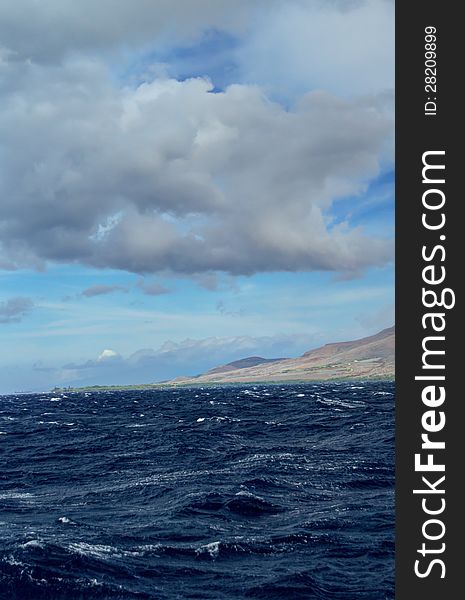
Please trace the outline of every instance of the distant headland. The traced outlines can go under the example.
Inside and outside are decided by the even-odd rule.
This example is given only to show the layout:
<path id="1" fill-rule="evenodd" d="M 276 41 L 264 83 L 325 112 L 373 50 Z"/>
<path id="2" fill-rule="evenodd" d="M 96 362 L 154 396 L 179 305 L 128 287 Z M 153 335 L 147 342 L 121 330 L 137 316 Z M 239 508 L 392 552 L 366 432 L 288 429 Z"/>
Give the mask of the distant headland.
<path id="1" fill-rule="evenodd" d="M 286 383 L 312 381 L 376 379 L 383 380 L 393 380 L 395 372 L 395 327 L 390 327 L 374 335 L 356 340 L 331 343 L 307 352 L 296 358 L 286 358 L 266 359 L 258 356 L 248 357 L 213 368 L 206 372 L 195 376 L 186 377 L 182 376 L 168 381 L 135 385 L 97 386 L 78 388 L 65 388 L 69 391 L 78 390 L 102 390 L 147 389 L 164 386 L 212 385 L 242 383 Z M 54 391 L 64 391 L 64 388 L 55 388 Z"/>

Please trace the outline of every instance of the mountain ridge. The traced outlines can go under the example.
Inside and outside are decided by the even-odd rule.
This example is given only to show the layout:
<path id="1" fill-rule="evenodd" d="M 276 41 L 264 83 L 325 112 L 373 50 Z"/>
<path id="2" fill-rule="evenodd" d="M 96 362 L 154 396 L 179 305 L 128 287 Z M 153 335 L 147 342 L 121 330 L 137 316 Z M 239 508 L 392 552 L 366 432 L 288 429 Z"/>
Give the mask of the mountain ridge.
<path id="1" fill-rule="evenodd" d="M 280 358 L 275 358 L 267 359 L 262 357 L 256 356 L 251 356 L 224 364 L 213 368 L 207 371 L 206 374 L 211 374 L 218 373 L 251 367 L 260 365 L 261 364 L 280 361 L 286 359 Z"/>
<path id="2" fill-rule="evenodd" d="M 395 326 L 385 329 L 373 335 L 355 340 L 329 343 L 306 352 L 297 358 L 267 359 L 260 357 L 249 357 L 215 367 L 205 373 L 192 377 L 178 377 L 170 382 L 174 384 L 227 383 L 247 383 L 269 381 L 314 381 L 338 379 L 382 378 L 387 379 L 394 379 L 395 341 Z"/>

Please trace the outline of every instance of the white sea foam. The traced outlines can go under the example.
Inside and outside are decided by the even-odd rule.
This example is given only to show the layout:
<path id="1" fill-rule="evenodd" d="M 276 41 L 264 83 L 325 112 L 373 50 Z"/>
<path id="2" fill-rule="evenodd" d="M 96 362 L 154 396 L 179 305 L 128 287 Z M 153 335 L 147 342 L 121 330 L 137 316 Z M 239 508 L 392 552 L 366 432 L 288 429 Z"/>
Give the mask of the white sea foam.
<path id="1" fill-rule="evenodd" d="M 362 407 L 366 404 L 361 401 L 354 401 L 351 403 L 343 401 L 337 398 L 332 399 L 322 398 L 317 398 L 317 402 L 333 407 L 337 406 L 341 406 L 347 408 L 353 409 Z M 334 410 L 340 410 L 339 408 L 334 408 Z"/>
<path id="2" fill-rule="evenodd" d="M 103 582 L 99 582 L 97 579 L 93 578 L 88 581 L 88 585 L 91 587 L 100 587 L 104 585 Z"/>
<path id="3" fill-rule="evenodd" d="M 34 497 L 34 495 L 30 493 L 22 492 L 16 492 L 13 491 L 9 492 L 5 492 L 0 494 L 0 500 L 9 499 L 14 499 L 27 500 Z"/>
<path id="4" fill-rule="evenodd" d="M 218 541 L 203 545 L 196 549 L 196 554 L 198 555 L 206 553 L 210 555 L 212 558 L 216 558 L 219 554 L 220 548 L 220 543 L 221 542 Z"/>
<path id="5" fill-rule="evenodd" d="M 21 545 L 22 548 L 44 548 L 44 543 L 41 541 L 37 539 L 33 539 Z"/>
<path id="6" fill-rule="evenodd" d="M 1 560 L 4 562 L 12 566 L 24 566 L 24 564 L 16 559 L 13 555 L 9 555 L 8 557 L 5 557 Z"/>
<path id="7" fill-rule="evenodd" d="M 205 418 L 199 418 L 198 417 L 197 422 L 204 422 L 205 420 Z"/>
<path id="8" fill-rule="evenodd" d="M 116 548 L 108 545 L 98 544 L 91 544 L 83 542 L 76 543 L 72 543 L 67 546 L 72 551 L 76 552 L 84 556 L 89 556 L 97 558 L 120 557 L 122 556 L 121 552 Z"/>
<path id="9" fill-rule="evenodd" d="M 163 545 L 159 543 L 155 544 L 146 544 L 138 547 L 137 549 L 142 552 L 151 552 L 155 551 L 155 552 L 163 548 Z"/>
<path id="10" fill-rule="evenodd" d="M 75 524 L 72 520 L 65 516 L 58 518 L 58 521 L 64 524 Z"/>

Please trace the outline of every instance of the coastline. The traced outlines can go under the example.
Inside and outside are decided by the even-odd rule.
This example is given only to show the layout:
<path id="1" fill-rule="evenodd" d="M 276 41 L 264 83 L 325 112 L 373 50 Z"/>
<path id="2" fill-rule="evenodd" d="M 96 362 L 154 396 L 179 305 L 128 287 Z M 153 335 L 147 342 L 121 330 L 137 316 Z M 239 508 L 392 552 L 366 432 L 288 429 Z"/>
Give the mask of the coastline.
<path id="1" fill-rule="evenodd" d="M 383 376 L 361 377 L 357 376 L 344 378 L 308 379 L 282 380 L 273 380 L 229 382 L 219 381 L 197 382 L 190 380 L 187 382 L 163 382 L 148 384 L 136 384 L 109 386 L 102 385 L 64 388 L 55 387 L 47 393 L 68 393 L 91 392 L 103 392 L 132 390 L 131 391 L 167 388 L 230 387 L 237 387 L 247 385 L 292 385 L 317 383 L 321 384 L 328 383 L 363 382 L 395 382 L 395 376 Z"/>

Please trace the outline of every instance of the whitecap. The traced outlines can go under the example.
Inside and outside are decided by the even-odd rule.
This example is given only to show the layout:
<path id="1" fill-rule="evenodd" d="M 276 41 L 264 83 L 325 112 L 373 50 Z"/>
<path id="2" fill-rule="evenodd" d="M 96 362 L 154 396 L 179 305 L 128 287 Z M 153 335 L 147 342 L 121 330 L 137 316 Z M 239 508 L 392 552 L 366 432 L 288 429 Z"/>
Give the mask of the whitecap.
<path id="1" fill-rule="evenodd" d="M 65 516 L 58 518 L 58 522 L 65 524 L 76 524 L 72 520 Z"/>
<path id="2" fill-rule="evenodd" d="M 332 399 L 322 398 L 317 398 L 317 402 L 330 406 L 341 406 L 347 408 L 353 409 L 362 407 L 366 404 L 361 401 L 354 401 L 351 403 L 343 401 L 337 398 Z M 339 411 L 342 409 L 333 409 Z"/>
<path id="3" fill-rule="evenodd" d="M 137 550 L 144 552 L 149 551 L 147 552 L 157 551 L 163 548 L 163 546 L 160 542 L 156 544 L 147 544 L 137 547 Z"/>
<path id="4" fill-rule="evenodd" d="M 24 566 L 24 564 L 16 559 L 13 555 L 9 555 L 9 556 L 2 559 L 2 561 L 12 566 Z"/>
<path id="5" fill-rule="evenodd" d="M 122 556 L 118 549 L 114 547 L 108 545 L 98 544 L 91 544 L 83 542 L 76 543 L 72 543 L 68 545 L 69 549 L 84 556 L 90 556 L 98 558 L 116 557 L 120 557 Z"/>
<path id="6" fill-rule="evenodd" d="M 33 539 L 35 540 L 31 540 L 25 543 L 20 545 L 21 548 L 44 548 L 43 542 L 37 539 Z"/>
<path id="7" fill-rule="evenodd" d="M 34 497 L 34 495 L 30 493 L 22 492 L 16 492 L 12 491 L 10 492 L 5 492 L 0 494 L 0 500 L 11 499 L 29 499 Z"/>
<path id="8" fill-rule="evenodd" d="M 196 549 L 196 554 L 198 555 L 202 554 L 207 553 L 213 558 L 215 558 L 219 555 L 220 549 L 220 543 L 221 542 L 218 541 L 203 545 Z"/>
<path id="9" fill-rule="evenodd" d="M 205 421 L 205 418 L 199 418 L 198 417 L 197 422 L 201 422 Z"/>

